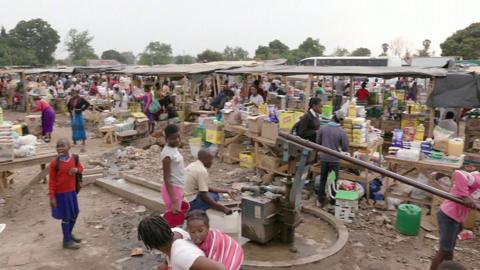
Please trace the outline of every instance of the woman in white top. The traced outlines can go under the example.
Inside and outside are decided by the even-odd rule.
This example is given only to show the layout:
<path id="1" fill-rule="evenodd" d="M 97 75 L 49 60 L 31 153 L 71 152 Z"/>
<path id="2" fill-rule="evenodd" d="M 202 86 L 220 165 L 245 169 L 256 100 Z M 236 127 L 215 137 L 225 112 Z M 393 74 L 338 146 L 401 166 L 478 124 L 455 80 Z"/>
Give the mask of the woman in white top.
<path id="1" fill-rule="evenodd" d="M 202 251 L 190 241 L 183 239 L 174 239 L 174 234 L 165 219 L 164 219 L 159 215 L 151 215 L 143 219 L 138 226 L 138 236 L 139 240 L 143 241 L 145 245 L 148 249 L 156 249 L 164 253 L 167 257 L 167 261 L 172 270 L 226 270 L 225 266 L 221 264 L 206 258 Z"/>
<path id="2" fill-rule="evenodd" d="M 249 102 L 254 104 L 258 107 L 260 105 L 264 103 L 264 100 L 262 96 L 258 94 L 257 88 L 253 86 L 251 86 L 250 89 L 250 95 Z"/>

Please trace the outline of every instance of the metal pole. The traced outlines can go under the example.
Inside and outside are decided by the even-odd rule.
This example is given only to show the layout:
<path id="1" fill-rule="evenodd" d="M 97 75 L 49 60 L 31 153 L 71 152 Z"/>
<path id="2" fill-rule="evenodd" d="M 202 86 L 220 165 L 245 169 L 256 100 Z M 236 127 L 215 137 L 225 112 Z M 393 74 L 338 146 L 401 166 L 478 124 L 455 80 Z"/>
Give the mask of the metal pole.
<path id="1" fill-rule="evenodd" d="M 312 149 L 323 152 L 362 167 L 364 167 L 369 170 L 376 172 L 409 185 L 443 198 L 452 201 L 456 202 L 463 205 L 464 203 L 462 198 L 453 195 L 447 192 L 435 188 L 423 183 L 417 182 L 409 178 L 387 170 L 374 165 L 364 161 L 350 157 L 328 148 L 311 142 L 285 132 L 280 132 L 279 136 L 283 138 Z M 478 204 L 475 209 L 480 210 L 480 206 Z"/>

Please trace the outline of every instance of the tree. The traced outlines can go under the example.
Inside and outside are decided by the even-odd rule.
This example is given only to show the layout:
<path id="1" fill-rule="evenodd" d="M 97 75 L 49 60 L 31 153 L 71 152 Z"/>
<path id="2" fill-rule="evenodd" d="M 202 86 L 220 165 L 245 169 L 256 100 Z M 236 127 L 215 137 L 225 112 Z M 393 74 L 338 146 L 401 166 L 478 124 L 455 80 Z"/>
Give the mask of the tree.
<path id="1" fill-rule="evenodd" d="M 310 37 L 309 37 L 301 43 L 297 49 L 291 50 L 289 55 L 287 58 L 289 64 L 294 64 L 300 60 L 308 57 L 312 57 L 323 56 L 323 54 L 325 50 L 325 46 L 324 46 L 320 43 L 318 39 L 314 39 Z"/>
<path id="2" fill-rule="evenodd" d="M 417 50 L 418 52 L 418 56 L 423 57 L 429 57 L 430 55 L 429 49 L 431 44 L 431 41 L 428 39 L 426 39 L 422 42 L 423 48 L 422 50 Z"/>
<path id="3" fill-rule="evenodd" d="M 383 43 L 382 46 L 382 54 L 378 55 L 381 56 L 387 56 L 388 54 L 387 55 L 389 48 L 389 44 L 387 43 Z"/>
<path id="4" fill-rule="evenodd" d="M 8 36 L 6 30 L 4 26 L 2 26 L 0 32 L 0 39 L 6 39 Z"/>
<path id="5" fill-rule="evenodd" d="M 89 59 L 98 59 L 98 58 L 90 44 L 94 37 L 89 35 L 88 31 L 79 32 L 79 31 L 75 29 L 69 30 L 65 44 L 69 53 L 69 59 L 73 65 L 86 65 L 86 60 Z"/>
<path id="6" fill-rule="evenodd" d="M 153 42 L 150 42 L 147 46 L 144 51 L 140 56 L 139 65 L 158 65 L 167 64 L 171 63 L 173 59 L 172 54 L 172 49 L 170 44 L 161 43 L 157 41 Z"/>
<path id="7" fill-rule="evenodd" d="M 399 38 L 395 38 L 390 44 L 389 47 L 394 55 L 400 57 L 405 53 L 405 51 L 407 48 L 405 40 L 403 38 L 397 37 Z"/>
<path id="8" fill-rule="evenodd" d="M 197 61 L 200 62 L 206 62 L 221 61 L 223 60 L 223 56 L 222 53 L 215 51 L 213 51 L 208 49 L 197 55 Z"/>
<path id="9" fill-rule="evenodd" d="M 349 56 L 350 54 L 348 50 L 344 48 L 337 47 L 332 55 L 333 56 L 341 57 L 345 56 Z"/>
<path id="10" fill-rule="evenodd" d="M 223 54 L 223 59 L 227 61 L 238 61 L 247 60 L 248 58 L 248 52 L 242 48 L 241 47 L 237 47 L 233 48 L 233 47 L 228 46 L 224 49 Z"/>
<path id="11" fill-rule="evenodd" d="M 121 63 L 126 64 L 126 60 L 121 53 L 115 50 L 106 50 L 108 51 L 104 51 L 101 56 L 101 59 L 108 60 L 116 60 Z"/>
<path id="12" fill-rule="evenodd" d="M 196 58 L 194 56 L 188 55 L 178 55 L 174 57 L 174 63 L 177 64 L 191 64 L 196 63 Z"/>
<path id="13" fill-rule="evenodd" d="M 256 51 L 255 54 L 255 58 L 261 59 L 264 60 L 268 60 L 282 58 L 288 58 L 290 54 L 290 52 L 289 47 L 277 39 L 272 41 L 271 41 L 268 46 L 259 46 Z"/>
<path id="14" fill-rule="evenodd" d="M 128 51 L 126 52 L 122 52 L 121 54 L 125 61 L 125 64 L 132 65 L 134 65 L 136 61 L 136 56 L 132 53 L 134 52 Z"/>
<path id="15" fill-rule="evenodd" d="M 480 59 L 480 23 L 474 23 L 464 29 L 460 30 L 456 32 L 451 36 L 447 38 L 444 42 L 440 44 L 442 51 L 442 56 L 460 56 L 464 59 Z"/>
<path id="16" fill-rule="evenodd" d="M 360 48 L 355 49 L 351 54 L 351 56 L 371 56 L 371 51 L 367 48 L 360 47 Z"/>
<path id="17" fill-rule="evenodd" d="M 8 37 L 11 48 L 16 49 L 14 54 L 20 54 L 20 52 L 28 52 L 29 56 L 29 60 L 45 65 L 53 63 L 54 59 L 53 54 L 57 48 L 57 44 L 60 42 L 60 38 L 56 30 L 51 27 L 49 23 L 41 19 L 35 19 L 28 21 L 21 21 L 9 32 Z M 28 51 L 32 51 L 34 58 L 30 57 L 32 54 Z M 5 34 L 3 28 L 1 35 Z M 20 55 L 17 57 L 22 58 Z"/>

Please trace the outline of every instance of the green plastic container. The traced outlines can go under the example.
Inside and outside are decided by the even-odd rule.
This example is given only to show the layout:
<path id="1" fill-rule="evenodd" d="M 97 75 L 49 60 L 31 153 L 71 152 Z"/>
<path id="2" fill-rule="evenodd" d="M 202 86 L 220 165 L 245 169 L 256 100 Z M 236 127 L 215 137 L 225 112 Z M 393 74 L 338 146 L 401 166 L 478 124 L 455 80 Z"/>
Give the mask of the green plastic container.
<path id="1" fill-rule="evenodd" d="M 410 204 L 401 204 L 398 206 L 396 222 L 395 226 L 397 231 L 402 234 L 410 236 L 416 236 L 419 234 L 421 221 L 421 208 L 416 205 Z"/>
<path id="2" fill-rule="evenodd" d="M 326 117 L 328 118 L 332 116 L 332 111 L 333 109 L 331 105 L 323 105 L 322 108 L 322 114 Z"/>

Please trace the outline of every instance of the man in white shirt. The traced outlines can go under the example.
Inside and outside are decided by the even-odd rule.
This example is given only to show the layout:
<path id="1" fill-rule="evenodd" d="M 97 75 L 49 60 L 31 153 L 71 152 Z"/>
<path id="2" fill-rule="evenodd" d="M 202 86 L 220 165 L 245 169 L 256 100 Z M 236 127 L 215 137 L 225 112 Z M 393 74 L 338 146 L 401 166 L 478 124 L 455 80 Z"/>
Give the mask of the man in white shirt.
<path id="1" fill-rule="evenodd" d="M 209 187 L 209 178 L 208 169 L 212 166 L 213 160 L 213 155 L 206 150 L 202 149 L 198 152 L 198 160 L 192 163 L 186 167 L 185 172 L 186 177 L 184 189 L 185 199 L 190 203 L 190 210 L 201 210 L 205 211 L 211 208 L 229 214 L 233 213 L 231 209 L 219 203 L 220 198 L 219 193 L 228 193 L 232 198 L 237 193 L 233 190 Z"/>
<path id="2" fill-rule="evenodd" d="M 143 218 L 138 227 L 138 238 L 144 242 L 145 246 L 149 249 L 157 249 L 164 253 L 167 257 L 168 264 L 172 270 L 226 270 L 225 266 L 219 263 L 206 258 L 205 255 L 196 245 L 189 241 L 184 239 L 174 239 L 174 235 L 166 220 L 159 215 L 154 215 Z"/>
<path id="3" fill-rule="evenodd" d="M 257 107 L 264 103 L 264 100 L 262 96 L 258 94 L 257 88 L 253 86 L 251 86 L 250 89 L 250 95 L 249 102 L 255 104 Z"/>
<path id="4" fill-rule="evenodd" d="M 455 133 L 456 135 L 457 131 L 457 125 L 454 119 L 455 116 L 453 112 L 449 111 L 446 114 L 445 119 L 440 121 L 438 125 L 439 126 L 442 128 L 446 129 Z"/>

